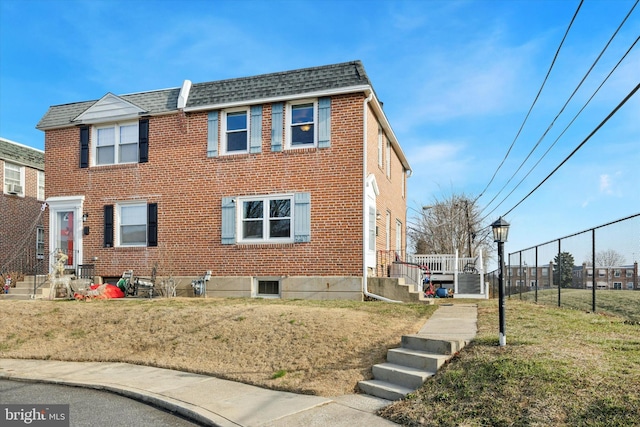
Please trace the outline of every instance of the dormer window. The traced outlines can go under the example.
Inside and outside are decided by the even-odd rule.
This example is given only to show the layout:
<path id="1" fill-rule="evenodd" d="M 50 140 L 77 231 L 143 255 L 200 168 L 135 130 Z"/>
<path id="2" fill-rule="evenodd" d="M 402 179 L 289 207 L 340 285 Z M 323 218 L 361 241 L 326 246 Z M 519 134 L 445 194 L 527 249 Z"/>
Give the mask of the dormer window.
<path id="1" fill-rule="evenodd" d="M 125 163 L 134 163 L 138 162 L 138 156 L 139 152 L 138 141 L 139 134 L 138 121 L 127 123 L 119 123 L 107 125 L 98 125 L 94 127 L 93 140 L 96 141 L 94 156 L 96 165 L 107 165 Z"/>

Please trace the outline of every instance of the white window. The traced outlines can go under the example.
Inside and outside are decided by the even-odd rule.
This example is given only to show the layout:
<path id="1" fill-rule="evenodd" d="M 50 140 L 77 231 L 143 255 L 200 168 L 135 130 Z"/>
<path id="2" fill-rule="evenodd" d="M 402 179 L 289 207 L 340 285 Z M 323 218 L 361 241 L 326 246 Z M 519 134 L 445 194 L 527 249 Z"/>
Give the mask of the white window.
<path id="1" fill-rule="evenodd" d="M 117 241 L 116 245 L 121 246 L 147 246 L 147 204 L 146 203 L 126 204 L 121 204 L 117 206 Z"/>
<path id="2" fill-rule="evenodd" d="M 225 111 L 222 114 L 223 152 L 231 154 L 242 153 L 248 153 L 248 141 L 249 117 L 248 110 L 246 109 Z"/>
<path id="3" fill-rule="evenodd" d="M 626 270 L 626 277 L 628 278 L 633 277 L 633 271 L 629 270 Z"/>
<path id="4" fill-rule="evenodd" d="M 391 219 L 391 214 L 388 210 L 386 213 L 385 232 L 386 232 L 385 241 L 385 248 L 388 252 L 390 249 L 390 245 Z"/>
<path id="5" fill-rule="evenodd" d="M 396 251 L 400 252 L 402 249 L 402 223 L 398 220 L 396 220 Z"/>
<path id="6" fill-rule="evenodd" d="M 278 278 L 256 278 L 254 284 L 254 291 L 253 295 L 259 297 L 266 298 L 270 298 L 279 297 L 281 288 L 280 279 Z"/>
<path id="7" fill-rule="evenodd" d="M 20 196 L 24 196 L 24 167 L 17 165 L 5 162 L 4 171 L 4 190 L 5 194 L 11 194 Z"/>
<path id="8" fill-rule="evenodd" d="M 386 174 L 387 178 L 391 178 L 391 145 L 389 141 L 387 139 L 386 150 Z"/>
<path id="9" fill-rule="evenodd" d="M 38 185 L 37 194 L 37 199 L 40 200 L 45 200 L 45 176 L 44 171 L 38 171 L 37 178 L 37 187 Z"/>
<path id="10" fill-rule="evenodd" d="M 293 195 L 280 195 L 276 196 L 272 196 L 244 198 L 239 198 L 238 211 L 238 230 L 239 242 L 250 243 L 272 242 L 279 243 L 293 242 Z"/>
<path id="11" fill-rule="evenodd" d="M 632 282 L 627 282 L 627 289 L 629 290 L 633 290 L 634 288 L 634 283 Z"/>
<path id="12" fill-rule="evenodd" d="M 378 131 L 378 165 L 381 169 L 383 166 L 383 132 L 381 128 L 379 126 Z"/>
<path id="13" fill-rule="evenodd" d="M 614 282 L 613 285 L 613 289 L 617 290 L 621 290 L 622 288 L 622 283 L 620 282 Z"/>
<path id="14" fill-rule="evenodd" d="M 301 101 L 287 104 L 287 143 L 289 148 L 300 148 L 313 147 L 317 145 L 317 131 L 316 127 L 317 117 L 317 103 L 315 100 Z"/>
<path id="15" fill-rule="evenodd" d="M 617 269 L 615 270 L 614 271 L 614 277 L 621 277 L 621 271 Z"/>
<path id="16" fill-rule="evenodd" d="M 36 255 L 37 259 L 44 259 L 45 246 L 44 233 L 44 228 L 42 227 L 37 227 L 36 232 L 37 232 L 36 241 Z"/>
<path id="17" fill-rule="evenodd" d="M 107 165 L 123 163 L 137 163 L 139 150 L 138 143 L 139 135 L 138 122 L 130 122 L 132 123 L 114 124 L 94 127 L 93 131 L 94 151 L 95 165 Z"/>

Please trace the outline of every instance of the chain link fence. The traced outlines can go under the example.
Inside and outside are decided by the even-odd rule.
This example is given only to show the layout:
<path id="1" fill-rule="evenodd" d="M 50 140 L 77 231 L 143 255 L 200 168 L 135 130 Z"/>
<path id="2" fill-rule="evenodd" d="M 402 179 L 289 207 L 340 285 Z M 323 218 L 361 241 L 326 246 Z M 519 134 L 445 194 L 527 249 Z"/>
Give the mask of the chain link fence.
<path id="1" fill-rule="evenodd" d="M 516 298 L 542 304 L 594 312 L 604 312 L 621 315 L 627 318 L 640 321 L 640 278 L 638 268 L 638 258 L 640 258 L 640 213 L 631 216 L 509 254 L 506 260 L 504 276 L 507 299 Z M 494 298 L 498 293 L 498 271 L 488 273 L 487 280 Z"/>

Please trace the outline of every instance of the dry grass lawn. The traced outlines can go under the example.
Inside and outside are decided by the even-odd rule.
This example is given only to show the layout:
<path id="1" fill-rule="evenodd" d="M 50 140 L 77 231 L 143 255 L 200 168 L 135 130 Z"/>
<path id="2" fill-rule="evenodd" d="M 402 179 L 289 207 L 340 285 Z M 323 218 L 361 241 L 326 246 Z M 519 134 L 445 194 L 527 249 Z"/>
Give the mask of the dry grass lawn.
<path id="1" fill-rule="evenodd" d="M 65 301 L 0 301 L 2 324 L 0 332 L 0 357 L 78 361 L 98 361 L 123 362 L 167 368 L 210 375 L 269 388 L 325 396 L 336 396 L 354 392 L 358 381 L 371 377 L 371 367 L 385 359 L 387 349 L 399 346 L 402 335 L 417 332 L 437 306 L 417 304 L 396 304 L 377 302 L 260 300 L 252 299 L 190 299 L 179 298 L 148 300 L 97 300 L 89 302 Z"/>

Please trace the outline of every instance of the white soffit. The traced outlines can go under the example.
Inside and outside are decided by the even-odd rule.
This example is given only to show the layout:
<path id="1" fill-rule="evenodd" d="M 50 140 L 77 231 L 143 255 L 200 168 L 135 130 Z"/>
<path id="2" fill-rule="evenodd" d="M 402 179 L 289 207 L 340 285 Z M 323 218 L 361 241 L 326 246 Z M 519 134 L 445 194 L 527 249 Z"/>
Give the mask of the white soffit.
<path id="1" fill-rule="evenodd" d="M 143 109 L 111 93 L 107 93 L 104 97 L 99 100 L 73 120 L 73 122 L 86 123 L 97 123 L 111 121 L 119 119 L 135 118 L 147 112 Z"/>

